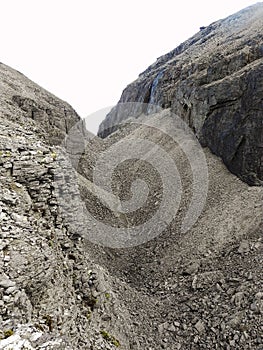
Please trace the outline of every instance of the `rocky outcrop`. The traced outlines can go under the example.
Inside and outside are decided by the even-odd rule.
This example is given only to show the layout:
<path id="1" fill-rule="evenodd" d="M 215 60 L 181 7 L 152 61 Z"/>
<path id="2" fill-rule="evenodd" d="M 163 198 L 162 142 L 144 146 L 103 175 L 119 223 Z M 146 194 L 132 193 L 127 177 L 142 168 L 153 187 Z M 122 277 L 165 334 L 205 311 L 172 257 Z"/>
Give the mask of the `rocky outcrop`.
<path id="1" fill-rule="evenodd" d="M 11 121 L 17 122 L 21 125 L 30 126 L 38 135 L 42 135 L 51 144 L 61 144 L 67 133 L 80 119 L 80 118 L 70 105 L 56 97 L 36 84 L 34 83 L 19 72 L 1 63 L 0 62 L 1 92 L 0 96 L 1 114 L 7 119 Z"/>
<path id="2" fill-rule="evenodd" d="M 57 157 L 60 149 L 47 145 L 31 128 L 12 122 L 4 117 L 0 116 L 0 222 L 0 349 L 91 349 L 116 349 L 111 341 L 105 339 L 100 332 L 107 332 L 123 343 L 125 341 L 113 325 L 109 325 L 116 317 L 128 319 L 124 305 L 120 306 L 110 286 L 113 281 L 104 269 L 94 263 L 82 240 L 76 238 L 63 221 L 54 185 L 54 174 L 57 168 Z M 100 318 L 103 314 L 106 322 Z M 115 284 L 120 285 L 116 279 Z"/>
<path id="3" fill-rule="evenodd" d="M 183 156 L 170 138 L 165 139 L 160 132 L 153 132 L 152 128 L 121 129 L 103 142 L 92 141 L 87 144 L 87 152 L 95 153 L 85 161 L 93 163 L 100 157 L 100 153 L 114 146 L 123 149 L 123 142 L 142 137 L 162 146 L 177 163 L 185 192 L 176 217 L 163 234 L 142 245 L 125 249 L 112 249 L 96 245 L 87 239 L 78 210 L 82 199 L 96 219 L 105 221 L 103 203 L 99 203 L 91 196 L 90 183 L 85 185 L 85 178 L 91 179 L 92 169 L 84 162 L 79 162 L 83 178 L 80 182 L 80 194 L 76 182 L 69 181 L 68 172 L 60 164 L 66 150 L 46 144 L 33 130 L 0 116 L 0 192 L 0 349 L 68 349 L 112 350 L 118 348 L 126 350 L 208 348 L 236 346 L 240 349 L 260 348 L 262 341 L 260 337 L 260 316 L 262 312 L 262 297 L 261 293 L 262 267 L 261 192 L 259 187 L 250 187 L 229 173 L 220 161 L 206 149 L 210 183 L 206 205 L 198 222 L 188 233 L 182 234 L 179 229 L 189 203 L 191 194 L 191 174 Z M 138 164 L 131 163 L 119 169 L 117 180 L 124 184 L 120 194 L 121 199 L 136 176 L 142 176 L 151 185 L 149 205 L 127 219 L 132 223 L 137 220 L 146 220 L 156 207 L 162 187 L 156 173 Z M 58 179 L 54 180 L 54 173 L 64 179 L 60 188 L 69 207 L 66 217 L 56 188 Z M 156 121 L 167 130 L 176 132 L 168 112 L 165 126 L 165 115 L 156 115 Z M 72 213 L 75 217 L 76 227 L 69 225 L 68 218 Z M 95 220 L 85 228 L 96 233 Z M 110 226 L 112 217 L 107 220 Z M 149 152 L 148 158 L 154 155 Z"/>
<path id="4" fill-rule="evenodd" d="M 169 53 L 161 57 L 145 71 L 123 91 L 119 104 L 130 102 L 137 102 L 157 105 L 163 108 L 169 108 L 187 122 L 194 131 L 203 146 L 208 146 L 212 152 L 221 157 L 228 169 L 247 183 L 259 185 L 263 182 L 262 147 L 262 137 L 263 133 L 262 116 L 263 104 L 262 100 L 263 92 L 263 52 L 262 29 L 263 3 L 258 3 L 239 12 L 225 19 L 214 23 L 204 28 L 191 38 Z M 136 104 L 124 113 L 118 107 L 112 110 L 100 127 L 98 135 L 104 137 L 116 129 L 116 124 L 131 116 L 139 114 Z M 147 107 L 146 113 L 151 114 L 151 107 Z"/>
<path id="5" fill-rule="evenodd" d="M 124 125 L 106 139 L 91 137 L 82 122 L 69 105 L 46 92 L 19 73 L 0 64 L 1 99 L 0 112 L 0 350 L 35 350 L 77 350 L 88 349 L 92 350 L 191 349 L 261 349 L 263 342 L 261 335 L 263 306 L 262 283 L 262 189 L 257 186 L 249 186 L 228 171 L 222 162 L 206 148 L 196 147 L 180 118 L 176 119 L 170 108 L 157 113 L 150 107 L 151 114 L 138 117 L 139 124 Z M 142 230 L 154 217 L 158 218 L 148 231 Z M 108 187 L 101 181 L 109 176 L 111 181 Z M 192 224 L 182 231 L 181 227 L 188 220 Z M 158 86 L 160 75 L 153 85 L 153 92 Z M 176 169 L 169 173 L 169 167 L 174 164 Z"/>
<path id="6" fill-rule="evenodd" d="M 61 144 L 70 128 L 78 121 L 82 129 L 81 120 L 70 106 L 38 86 L 21 74 L 1 63 L 0 79 L 1 85 L 0 125 L 0 311 L 0 349 L 95 349 L 115 349 L 117 344 L 130 343 L 125 338 L 125 326 L 123 336 L 119 333 L 120 325 L 129 322 L 129 313 L 124 304 L 119 304 L 118 291 L 112 293 L 111 283 L 119 287 L 120 294 L 125 294 L 119 281 L 111 278 L 104 268 L 94 262 L 89 250 L 95 249 L 90 244 L 87 248 L 82 238 L 74 234 L 64 222 L 55 188 L 55 175 L 59 166 L 58 157 L 62 149 L 53 145 Z M 95 251 L 99 254 L 100 248 Z M 71 187 L 72 197 L 74 192 Z"/>

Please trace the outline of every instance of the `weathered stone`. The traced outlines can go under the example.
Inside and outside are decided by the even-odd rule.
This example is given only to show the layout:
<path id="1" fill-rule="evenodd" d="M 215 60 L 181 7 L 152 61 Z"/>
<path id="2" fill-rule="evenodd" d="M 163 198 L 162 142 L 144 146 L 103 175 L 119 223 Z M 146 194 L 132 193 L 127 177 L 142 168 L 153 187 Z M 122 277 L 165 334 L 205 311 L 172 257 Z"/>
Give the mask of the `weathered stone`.
<path id="1" fill-rule="evenodd" d="M 4 288 L 8 289 L 7 288 L 15 286 L 15 282 L 12 281 L 8 279 L 0 279 L 0 287 Z"/>
<path id="2" fill-rule="evenodd" d="M 64 139 L 66 134 L 71 127 L 80 120 L 80 118 L 70 105 L 56 97 L 28 79 L 24 75 L 1 63 L 0 64 L 1 88 L 0 105 L 1 103 L 1 112 L 4 113 L 9 120 L 23 122 L 31 125 L 33 130 L 44 137 L 48 135 L 47 139 L 52 144 L 60 144 Z M 35 125 L 38 125 L 38 131 L 35 126 Z"/>
<path id="3" fill-rule="evenodd" d="M 236 304 L 235 305 L 239 307 L 244 306 L 244 305 L 246 302 L 246 297 L 244 292 L 239 292 L 235 294 L 234 294 L 231 299 L 232 302 Z"/>
<path id="4" fill-rule="evenodd" d="M 197 332 L 202 333 L 205 331 L 205 327 L 204 323 L 200 320 L 195 324 L 195 328 L 199 331 Z"/>
<path id="5" fill-rule="evenodd" d="M 100 126 L 98 135 L 104 137 L 114 131 L 119 123 L 129 117 L 139 113 L 136 104 L 130 107 L 129 112 L 121 110 L 121 104 L 130 102 L 149 103 L 157 105 L 163 108 L 169 108 L 189 124 L 203 145 L 209 147 L 216 155 L 220 156 L 231 171 L 249 184 L 259 185 L 263 183 L 262 146 L 262 140 L 263 128 L 262 124 L 263 66 L 262 62 L 263 46 L 261 33 L 262 27 L 263 4 L 259 3 L 227 18 L 211 24 L 175 49 L 167 54 L 161 57 L 124 90 L 117 107 L 112 110 Z"/>
<path id="6" fill-rule="evenodd" d="M 249 247 L 249 242 L 245 240 L 241 242 L 239 247 L 238 249 L 238 253 L 243 254 L 249 252 L 250 246 Z"/>
<path id="7" fill-rule="evenodd" d="M 183 271 L 183 274 L 187 275 L 191 275 L 196 273 L 198 270 L 200 266 L 200 262 L 198 261 L 197 261 L 190 263 L 188 266 L 187 265 Z"/>
<path id="8" fill-rule="evenodd" d="M 5 294 L 10 295 L 8 294 L 13 294 L 16 290 L 17 292 L 17 287 L 16 286 L 12 286 L 10 287 L 5 290 Z"/>
<path id="9" fill-rule="evenodd" d="M 263 299 L 263 292 L 258 292 L 257 294 L 256 292 L 255 299 L 260 299 L 258 300 Z"/>
<path id="10" fill-rule="evenodd" d="M 228 172 L 219 159 L 204 149 L 209 172 L 209 190 L 206 196 L 206 204 L 196 224 L 183 235 L 180 229 L 183 216 L 192 198 L 192 173 L 187 161 L 173 142 L 158 131 L 164 126 L 171 132 L 178 132 L 169 118 L 170 110 L 155 116 L 159 130 L 131 129 L 127 126 L 105 140 L 96 138 L 88 143 L 78 168 L 79 153 L 84 150 L 76 135 L 81 138 L 85 133 L 81 127 L 74 129 L 74 138 L 63 148 L 50 146 L 50 142 L 56 143 L 67 132 L 63 113 L 53 129 L 48 126 L 56 112 L 49 113 L 47 103 L 53 111 L 53 95 L 50 101 L 46 92 L 18 73 L 2 65 L 4 72 L 0 77 L 5 101 L 0 106 L 0 281 L 4 281 L 0 287 L 0 349 L 24 347 L 35 349 L 96 350 L 114 350 L 120 343 L 120 349 L 130 350 L 153 349 L 188 349 L 192 347 L 215 349 L 229 349 L 231 341 L 235 341 L 235 348 L 256 349 L 260 343 L 262 300 L 259 290 L 262 270 L 260 242 L 262 218 L 262 195 L 259 187 L 250 187 Z M 147 197 L 154 199 L 139 215 L 146 223 L 162 202 L 162 183 L 156 173 L 136 162 L 116 170 L 118 188 L 113 186 L 121 200 L 117 201 L 103 189 L 95 196 L 92 174 L 99 155 L 114 144 L 123 145 L 127 137 L 149 139 L 157 146 L 162 147 L 176 163 L 184 190 L 178 214 L 163 233 L 144 244 L 122 249 L 102 247 L 89 241 L 85 235 L 81 203 L 97 220 L 87 219 L 88 233 L 93 233 L 101 222 L 112 227 L 125 227 L 125 222 L 120 220 L 118 205 L 131 194 L 130 187 L 137 175 L 154 187 Z M 237 249 L 244 238 L 248 240 L 250 249 L 240 256 Z M 152 101 L 158 94 L 158 85 L 166 73 L 156 78 L 152 91 Z M 61 159 L 68 150 L 73 150 L 69 157 L 74 158 L 72 164 Z M 187 261 L 200 263 L 189 266 L 189 273 L 183 273 Z M 66 200 L 61 205 L 58 184 Z M 26 94 L 23 98 L 10 99 L 15 89 L 15 96 Z M 147 159 L 154 157 L 156 153 L 145 154 Z M 215 96 L 211 96 L 211 104 L 217 103 Z M 187 96 L 183 96 L 186 105 L 183 109 L 189 105 Z M 114 213 L 105 207 L 110 203 Z M 69 226 L 68 218 L 77 226 Z M 122 187 L 122 179 L 129 191 Z M 74 169 L 81 173 L 78 178 Z M 76 176 L 67 176 L 70 171 Z M 73 121 L 71 114 L 68 124 Z M 100 195 L 105 201 L 99 201 Z M 66 209 L 63 216 L 63 204 Z"/>

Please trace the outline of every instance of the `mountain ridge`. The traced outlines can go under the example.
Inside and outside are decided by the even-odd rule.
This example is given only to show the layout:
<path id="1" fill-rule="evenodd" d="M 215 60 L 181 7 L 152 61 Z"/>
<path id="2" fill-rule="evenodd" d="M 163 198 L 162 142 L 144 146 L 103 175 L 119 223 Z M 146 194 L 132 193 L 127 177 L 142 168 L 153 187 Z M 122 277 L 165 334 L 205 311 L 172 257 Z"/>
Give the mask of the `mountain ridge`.
<path id="1" fill-rule="evenodd" d="M 262 123 L 261 112 L 263 108 L 262 96 L 263 92 L 263 45 L 261 32 L 263 13 L 263 3 L 258 3 L 224 19 L 213 23 L 167 54 L 160 57 L 157 61 L 140 74 L 139 78 L 126 87 L 119 101 L 119 105 L 127 103 L 135 103 L 126 115 L 114 108 L 100 125 L 98 135 L 104 138 L 117 128 L 115 124 L 125 121 L 128 116 L 137 116 L 136 103 L 154 104 L 162 108 L 169 108 L 186 122 L 193 129 L 202 145 L 209 147 L 211 151 L 222 158 L 229 170 L 251 185 L 262 185 L 263 173 L 261 156 L 262 152 Z"/>

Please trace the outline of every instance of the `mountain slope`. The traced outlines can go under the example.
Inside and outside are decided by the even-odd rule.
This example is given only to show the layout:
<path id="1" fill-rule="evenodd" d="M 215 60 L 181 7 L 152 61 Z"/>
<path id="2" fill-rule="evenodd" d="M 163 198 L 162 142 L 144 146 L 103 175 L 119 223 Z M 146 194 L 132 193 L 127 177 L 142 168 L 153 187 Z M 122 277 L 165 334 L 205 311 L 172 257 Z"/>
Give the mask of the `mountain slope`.
<path id="1" fill-rule="evenodd" d="M 11 68 L 0 64 L 1 98 L 0 115 L 0 350 L 35 350 L 83 350 L 121 349 L 125 350 L 244 349 L 262 350 L 262 316 L 263 310 L 262 277 L 262 189 L 258 186 L 250 186 L 228 171 L 223 162 L 208 149 L 199 147 L 193 135 L 171 110 L 181 103 L 173 99 L 174 106 L 157 112 L 150 108 L 151 115 L 141 113 L 104 139 L 93 137 L 71 107 Z M 152 71 L 159 70 L 169 57 L 165 57 L 139 77 L 146 85 L 152 81 Z M 145 94 L 144 85 L 138 94 L 139 84 L 135 81 L 127 96 Z M 152 96 L 161 92 L 158 78 L 151 88 Z M 240 26 L 245 13 L 256 13 L 252 8 L 240 13 Z M 124 116 L 111 114 L 105 123 Z M 192 46 L 191 41 L 177 50 L 187 50 Z M 106 187 L 103 181 L 110 177 L 110 187 Z M 253 131 L 253 125 L 246 125 L 248 134 Z M 168 78 L 167 86 L 173 90 L 172 83 Z M 130 112 L 138 112 L 132 103 Z M 141 204 L 138 208 L 130 204 Z"/>
<path id="2" fill-rule="evenodd" d="M 119 104 L 130 102 L 137 102 L 157 105 L 163 108 L 169 108 L 187 122 L 194 131 L 202 144 L 209 147 L 212 152 L 221 157 L 229 170 L 248 183 L 257 185 L 262 184 L 263 176 L 262 153 L 262 143 L 263 127 L 262 122 L 263 100 L 263 43 L 262 38 L 263 16 L 263 2 L 254 5 L 224 19 L 211 24 L 169 53 L 161 57 L 124 90 L 120 99 Z M 136 105 L 123 115 L 117 109 L 113 109 L 100 126 L 98 135 L 104 137 L 111 133 L 119 122 L 128 117 L 138 113 Z M 147 113 L 152 113 L 149 106 Z"/>
<path id="3" fill-rule="evenodd" d="M 70 105 L 56 97 L 28 79 L 21 73 L 1 63 L 0 64 L 0 72 L 1 78 L 0 93 L 1 114 L 8 120 L 32 127 L 36 133 L 43 136 L 47 136 L 47 141 L 53 144 L 61 144 L 69 129 L 73 127 L 80 119 L 80 118 Z"/>

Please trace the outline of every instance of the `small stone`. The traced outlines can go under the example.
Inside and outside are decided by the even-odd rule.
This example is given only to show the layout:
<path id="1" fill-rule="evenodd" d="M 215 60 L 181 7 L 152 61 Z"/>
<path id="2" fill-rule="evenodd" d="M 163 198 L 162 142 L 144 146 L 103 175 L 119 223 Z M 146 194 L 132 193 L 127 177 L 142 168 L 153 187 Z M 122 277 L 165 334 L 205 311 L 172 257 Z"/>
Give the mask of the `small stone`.
<path id="1" fill-rule="evenodd" d="M 243 333 L 245 338 L 248 339 L 249 337 L 249 336 L 246 332 L 245 330 Z"/>
<path id="2" fill-rule="evenodd" d="M 12 219 L 18 223 L 23 223 L 27 222 L 27 217 L 25 216 L 14 213 L 12 213 L 11 216 Z"/>
<path id="3" fill-rule="evenodd" d="M 240 325 L 241 322 L 243 317 L 244 317 L 244 312 L 237 312 L 237 313 L 233 315 L 231 319 L 230 319 L 228 323 L 230 327 L 235 328 L 239 325 Z"/>
<path id="4" fill-rule="evenodd" d="M 262 344 L 262 339 L 263 338 L 259 337 L 257 339 L 257 344 Z"/>
<path id="5" fill-rule="evenodd" d="M 15 205 L 17 201 L 17 199 L 12 197 L 12 196 L 8 194 L 4 194 L 3 198 L 2 196 L 2 201 L 7 204 Z"/>
<path id="6" fill-rule="evenodd" d="M 195 327 L 199 333 L 203 333 L 205 331 L 205 327 L 204 323 L 200 320 L 195 324 Z"/>
<path id="7" fill-rule="evenodd" d="M 2 279 L 4 280 L 0 280 L 0 287 L 6 288 L 13 287 L 15 286 L 15 282 L 12 281 L 8 279 Z"/>
<path id="8" fill-rule="evenodd" d="M 10 260 L 10 256 L 9 255 L 5 255 L 3 261 L 5 262 L 9 262 Z"/>
<path id="9" fill-rule="evenodd" d="M 8 243 L 0 243 L 0 251 L 4 249 L 8 246 Z"/>
<path id="10" fill-rule="evenodd" d="M 195 336 L 194 341 L 194 343 L 198 343 L 199 341 L 199 337 L 197 336 Z"/>
<path id="11" fill-rule="evenodd" d="M 256 292 L 255 298 L 261 300 L 259 299 L 263 299 L 263 292 L 258 292 L 257 294 Z"/>
<path id="12" fill-rule="evenodd" d="M 9 302 L 11 298 L 9 297 L 11 296 L 4 295 L 3 298 L 4 303 L 5 302 Z"/>
<path id="13" fill-rule="evenodd" d="M 253 274 L 250 272 L 247 278 L 248 280 L 252 280 L 253 278 Z"/>
<path id="14" fill-rule="evenodd" d="M 197 280 L 198 282 L 198 278 L 197 275 L 195 275 L 192 282 L 192 287 L 194 290 L 197 289 L 198 285 Z"/>
<path id="15" fill-rule="evenodd" d="M 229 343 L 229 345 L 235 347 L 236 343 L 235 344 L 235 340 L 231 340 Z"/>
<path id="16" fill-rule="evenodd" d="M 238 247 L 238 252 L 239 254 L 243 254 L 249 252 L 250 248 L 249 246 L 249 242 L 247 240 L 243 240 L 240 244 L 239 249 Z"/>
<path id="17" fill-rule="evenodd" d="M 158 331 L 160 334 L 164 333 L 164 330 L 167 330 L 169 326 L 168 322 L 164 322 L 166 323 L 163 323 L 159 325 L 158 326 Z"/>
<path id="18" fill-rule="evenodd" d="M 176 330 L 175 326 L 173 324 L 169 325 L 170 326 L 166 329 L 171 332 L 175 332 Z"/>
<path id="19" fill-rule="evenodd" d="M 250 306 L 250 309 L 253 311 L 257 311 L 258 307 L 257 307 L 256 303 L 252 303 Z"/>
<path id="20" fill-rule="evenodd" d="M 235 334 L 234 336 L 234 340 L 237 341 L 239 340 L 239 338 L 238 334 Z"/>
<path id="21" fill-rule="evenodd" d="M 173 323 L 175 327 L 180 327 L 180 323 L 176 321 L 173 322 L 175 323 Z"/>
<path id="22" fill-rule="evenodd" d="M 197 272 L 200 266 L 200 262 L 198 261 L 194 261 L 196 262 L 191 263 L 184 269 L 183 274 L 186 275 L 191 275 Z"/>
<path id="23" fill-rule="evenodd" d="M 8 294 L 6 295 L 13 294 L 16 290 L 17 292 L 17 287 L 15 286 L 11 287 L 10 287 L 5 290 L 5 294 Z"/>
<path id="24" fill-rule="evenodd" d="M 262 247 L 262 243 L 260 242 L 256 242 L 254 246 L 255 249 L 261 249 Z"/>
<path id="25" fill-rule="evenodd" d="M 235 294 L 234 294 L 231 299 L 231 303 L 232 302 L 237 306 L 239 307 L 243 305 L 245 301 L 245 293 L 243 292 L 239 292 Z"/>

